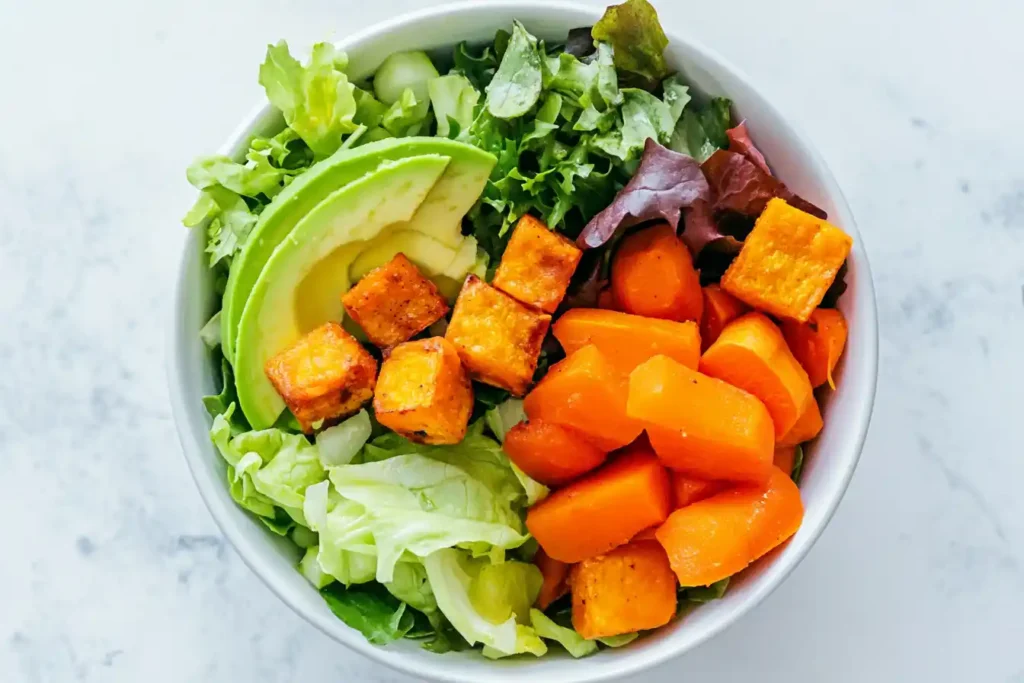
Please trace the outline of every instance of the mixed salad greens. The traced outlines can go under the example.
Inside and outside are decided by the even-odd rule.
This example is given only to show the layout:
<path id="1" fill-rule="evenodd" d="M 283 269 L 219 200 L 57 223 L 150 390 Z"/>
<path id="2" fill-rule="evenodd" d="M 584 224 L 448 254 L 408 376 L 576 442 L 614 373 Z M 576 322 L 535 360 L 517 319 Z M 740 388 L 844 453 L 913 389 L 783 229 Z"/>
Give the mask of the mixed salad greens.
<path id="1" fill-rule="evenodd" d="M 249 238 L 273 220 L 288 228 L 328 202 L 356 213 L 358 196 L 374 192 L 371 175 L 350 179 L 310 200 L 321 175 L 338 174 L 362 149 L 377 154 L 386 140 L 436 138 L 456 141 L 493 155 L 453 239 L 385 229 L 386 242 L 359 240 L 360 250 L 337 262 L 348 274 L 373 255 L 380 262 L 406 252 L 443 293 L 467 277 L 491 281 L 520 219 L 534 217 L 584 250 L 559 310 L 597 306 L 610 287 L 613 254 L 633 227 L 666 221 L 694 255 L 702 284 L 717 283 L 770 200 L 777 197 L 814 216 L 825 216 L 775 178 L 742 124 L 733 125 L 729 99 L 695 94 L 665 60 L 666 36 L 647 0 L 630 0 L 608 9 L 596 25 L 572 30 L 561 44 L 544 44 L 517 21 L 485 45 L 457 44 L 448 56 L 411 52 L 393 53 L 366 82 L 349 79 L 346 55 L 325 42 L 315 45 L 305 65 L 294 58 L 283 41 L 269 47 L 258 78 L 286 125 L 271 137 L 254 137 L 242 162 L 221 155 L 201 158 L 188 168 L 188 180 L 202 193 L 183 223 L 206 232 L 206 254 L 224 304 L 200 333 L 219 361 L 224 388 L 203 401 L 212 418 L 211 438 L 226 463 L 230 495 L 271 531 L 294 542 L 298 567 L 339 618 L 379 646 L 401 638 L 419 639 L 434 653 L 479 646 L 484 656 L 543 655 L 554 642 L 576 658 L 629 643 L 640 629 L 587 639 L 574 628 L 573 605 L 563 586 L 541 607 L 537 600 L 549 578 L 535 560 L 539 545 L 524 522 L 528 509 L 548 497 L 552 487 L 502 447 L 509 430 L 527 420 L 521 393 L 475 375 L 461 437 L 454 443 L 420 443 L 425 432 L 396 432 L 365 408 L 342 420 L 308 419 L 274 396 L 262 414 L 249 408 L 262 395 L 247 373 L 249 294 L 261 270 L 285 267 L 287 244 L 257 258 Z M 436 183 L 448 172 L 432 147 L 416 163 L 384 156 L 378 169 Z M 723 596 L 727 577 L 678 588 L 679 608 Z M 568 351 L 549 335 L 534 357 L 533 378 L 538 380 Z M 822 306 L 833 306 L 845 285 L 833 272 Z M 312 266 L 295 276 L 296 288 L 328 277 Z M 799 477 L 803 449 L 794 444 L 786 472 Z M 358 240 L 350 235 L 318 259 L 334 258 Z M 244 289 L 239 262 L 260 262 Z M 382 352 L 362 338 L 368 360 L 375 368 Z M 445 317 L 420 334 L 445 334 Z M 296 317 L 322 311 L 296 304 Z M 838 352 L 828 351 L 829 379 Z M 341 293 L 353 285 L 346 276 L 339 286 Z"/>

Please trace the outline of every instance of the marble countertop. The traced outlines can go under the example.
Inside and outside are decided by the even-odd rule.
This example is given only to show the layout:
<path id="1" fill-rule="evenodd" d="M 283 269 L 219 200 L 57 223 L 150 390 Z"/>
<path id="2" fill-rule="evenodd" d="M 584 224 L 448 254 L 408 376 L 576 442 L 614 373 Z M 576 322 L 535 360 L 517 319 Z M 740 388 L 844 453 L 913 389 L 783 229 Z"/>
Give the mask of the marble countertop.
<path id="1" fill-rule="evenodd" d="M 0 570 L 0 681 L 410 681 L 347 651 L 302 621 L 265 588 L 221 537 L 193 485 L 182 459 L 167 404 L 163 352 L 173 273 L 185 232 L 176 222 L 194 197 L 182 173 L 194 154 L 215 150 L 260 94 L 255 75 L 265 44 L 284 36 L 298 46 L 341 35 L 431 0 L 360 4 L 356 15 L 345 0 L 182 0 L 159 3 L 106 0 L 85 3 L 0 1 L 0 55 L 6 65 L 0 123 L 0 518 L 4 520 Z M 829 529 L 786 583 L 741 623 L 696 651 L 641 678 L 647 681 L 965 681 L 1024 683 L 1024 495 L 1024 449 L 1019 431 L 1024 388 L 1024 138 L 1020 134 L 1023 6 L 1016 0 L 819 2 L 735 0 L 729 3 L 659 2 L 665 24 L 684 26 L 746 70 L 818 145 L 851 202 L 873 264 L 881 321 L 881 375 L 874 419 L 860 468 Z"/>

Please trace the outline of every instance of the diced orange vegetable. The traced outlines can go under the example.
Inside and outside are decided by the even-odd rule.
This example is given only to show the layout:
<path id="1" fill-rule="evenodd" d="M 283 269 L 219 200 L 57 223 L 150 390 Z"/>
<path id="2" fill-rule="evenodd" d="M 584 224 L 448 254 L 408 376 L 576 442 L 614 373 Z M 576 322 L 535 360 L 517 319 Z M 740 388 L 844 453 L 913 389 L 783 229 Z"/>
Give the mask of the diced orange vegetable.
<path id="1" fill-rule="evenodd" d="M 553 559 L 546 554 L 543 549 L 539 549 L 534 557 L 534 564 L 540 569 L 543 580 L 540 591 L 534 604 L 540 609 L 544 610 L 557 599 L 569 592 L 567 579 L 571 565 Z"/>
<path id="2" fill-rule="evenodd" d="M 706 350 L 718 337 L 727 324 L 734 320 L 749 310 L 748 306 L 723 290 L 716 283 L 703 287 L 703 297 L 704 305 L 700 328 L 701 344 L 701 351 Z"/>
<path id="3" fill-rule="evenodd" d="M 547 313 L 553 313 L 563 298 L 582 253 L 574 243 L 530 215 L 524 215 L 519 221 L 511 237 L 492 280 L 492 285 L 521 302 L 535 307 Z"/>
<path id="4" fill-rule="evenodd" d="M 782 321 L 782 333 L 793 354 L 805 369 L 810 379 L 812 386 L 817 387 L 827 382 L 834 389 L 835 385 L 832 373 L 844 349 L 848 334 L 847 323 L 842 313 L 836 309 L 817 308 L 806 323 L 789 320 Z"/>
<path id="5" fill-rule="evenodd" d="M 674 497 L 674 510 L 710 497 L 728 488 L 729 484 L 726 482 L 693 478 L 678 472 L 672 471 L 670 476 Z"/>
<path id="6" fill-rule="evenodd" d="M 572 569 L 573 627 L 583 638 L 592 639 L 657 628 L 669 622 L 675 614 L 677 606 L 677 585 L 665 552 L 658 543 L 651 541 L 636 541 L 615 549 L 607 554 L 584 561 Z"/>
<path id="7" fill-rule="evenodd" d="M 416 266 L 404 254 L 400 253 L 387 263 L 371 271 L 343 295 L 342 301 L 346 311 L 363 330 L 371 342 L 381 348 L 393 346 L 411 338 L 448 313 L 449 309 L 447 302 L 433 282 L 425 277 Z"/>
<path id="8" fill-rule="evenodd" d="M 466 280 L 456 302 L 445 336 L 457 349 L 462 362 L 473 379 L 507 390 L 515 396 L 523 396 L 532 381 L 543 342 L 550 324 L 550 316 L 536 311 L 470 274 Z"/>
<path id="9" fill-rule="evenodd" d="M 852 248 L 852 238 L 836 226 L 791 206 L 781 199 L 773 197 L 758 218 L 753 229 L 744 241 L 741 251 L 721 279 L 721 288 L 757 309 L 785 318 L 806 321 L 820 303 Z"/>
<path id="10" fill-rule="evenodd" d="M 694 269 L 692 257 L 687 247 L 666 222 L 639 231 L 624 238 L 612 261 L 611 274 L 612 289 L 615 300 L 624 311 L 642 316 L 682 321 L 687 320 L 700 321 L 703 303 L 698 272 Z"/>
<path id="11" fill-rule="evenodd" d="M 777 446 L 774 453 L 773 462 L 774 466 L 787 473 L 791 473 L 795 462 L 796 446 Z"/>
<path id="12" fill-rule="evenodd" d="M 473 407 L 474 397 L 471 383 L 461 363 L 456 349 L 441 336 L 401 343 L 392 349 L 382 364 L 374 396 L 374 415 L 381 424 L 413 441 L 431 444 L 456 444 L 464 438 Z"/>
<path id="13" fill-rule="evenodd" d="M 565 563 L 575 563 L 606 552 L 628 541 L 639 531 L 664 521 L 670 511 L 671 495 L 668 474 L 656 457 L 647 454 L 635 453 L 621 456 L 599 469 L 557 491 L 527 510 L 526 527 L 549 556 Z"/>
<path id="14" fill-rule="evenodd" d="M 614 366 L 619 371 L 626 375 L 640 364 L 656 355 L 665 355 L 696 370 L 700 356 L 700 339 L 696 324 L 690 321 L 678 322 L 598 309 L 577 308 L 568 311 L 558 319 L 551 329 L 567 354 L 571 354 L 587 345 L 594 344 Z"/>
<path id="15" fill-rule="evenodd" d="M 823 428 L 823 419 L 818 405 L 812 396 L 811 400 L 807 403 L 803 412 L 789 432 L 777 441 L 777 446 L 794 446 L 815 438 Z"/>
<path id="16" fill-rule="evenodd" d="M 766 487 L 747 486 L 729 490 L 675 511 L 656 532 L 657 539 L 665 549 L 680 586 L 705 586 L 733 575 L 789 538 L 799 528 L 803 515 L 803 508 L 798 488 L 788 474 L 772 466 Z"/>
<path id="17" fill-rule="evenodd" d="M 264 369 L 266 375 L 306 433 L 311 433 L 323 425 L 355 413 L 364 404 L 372 398 L 376 384 L 378 365 L 373 356 L 338 323 L 329 322 L 311 331 L 267 361 Z"/>
<path id="18" fill-rule="evenodd" d="M 812 388 L 806 372 L 792 354 L 777 326 L 764 314 L 753 312 L 741 317 L 726 326 L 717 340 L 703 355 L 700 362 L 700 372 L 720 379 L 744 390 L 760 399 L 767 408 L 773 420 L 776 439 L 780 438 L 790 430 L 802 413 L 807 402 L 813 400 Z"/>
<path id="19" fill-rule="evenodd" d="M 695 371 L 664 356 L 658 356 L 641 365 L 630 375 L 627 406 L 627 416 L 644 422 L 650 441 L 662 462 L 667 466 L 699 478 L 763 483 L 769 474 L 774 446 L 773 425 L 767 409 L 757 398 L 738 388 Z"/>
<path id="20" fill-rule="evenodd" d="M 533 420 L 519 423 L 511 428 L 506 435 L 503 447 L 509 458 L 522 470 L 532 478 L 548 486 L 562 485 L 599 466 L 604 462 L 606 454 L 573 429 L 540 420 Z"/>
<path id="21" fill-rule="evenodd" d="M 598 293 L 597 306 L 601 309 L 619 311 L 620 307 L 616 301 L 614 295 L 610 286 L 604 288 Z"/>
<path id="22" fill-rule="evenodd" d="M 531 420 L 540 420 L 574 428 L 602 450 L 609 452 L 632 442 L 642 432 L 642 425 L 626 415 L 626 399 L 627 381 L 596 346 L 591 345 L 577 351 L 554 366 L 527 396 L 523 407 Z"/>

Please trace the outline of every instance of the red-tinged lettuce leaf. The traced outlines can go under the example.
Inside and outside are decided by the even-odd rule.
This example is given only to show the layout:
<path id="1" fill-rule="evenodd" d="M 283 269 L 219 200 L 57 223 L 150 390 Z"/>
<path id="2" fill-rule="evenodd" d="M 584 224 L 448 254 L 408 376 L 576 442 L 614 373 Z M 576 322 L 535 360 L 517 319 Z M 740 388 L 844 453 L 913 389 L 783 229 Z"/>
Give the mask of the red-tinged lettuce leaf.
<path id="1" fill-rule="evenodd" d="M 718 250 L 734 255 L 739 252 L 742 244 L 736 237 L 723 231 L 716 220 L 709 202 L 704 200 L 699 200 L 685 210 L 684 215 L 684 229 L 681 235 L 683 241 L 694 255 L 699 255 L 710 244 L 714 243 Z"/>
<path id="2" fill-rule="evenodd" d="M 731 211 L 749 216 L 758 216 L 771 198 L 780 197 L 795 207 L 823 219 L 828 217 L 823 210 L 792 193 L 782 182 L 767 173 L 747 157 L 737 152 L 719 150 L 704 162 L 702 169 L 715 195 L 713 209 L 715 213 Z"/>
<path id="3" fill-rule="evenodd" d="M 772 175 L 764 156 L 756 147 L 750 137 L 744 121 L 734 127 L 725 131 L 729 141 L 729 150 L 741 154 L 751 161 L 767 174 Z"/>
<path id="4" fill-rule="evenodd" d="M 628 183 L 616 196 L 612 203 L 593 218 L 584 228 L 576 242 L 583 249 L 593 249 L 606 244 L 626 228 L 647 220 L 664 219 L 677 231 L 681 209 L 693 206 L 697 201 L 711 202 L 711 196 L 708 182 L 698 163 L 691 157 L 671 151 L 652 139 L 647 139 L 638 169 Z"/>

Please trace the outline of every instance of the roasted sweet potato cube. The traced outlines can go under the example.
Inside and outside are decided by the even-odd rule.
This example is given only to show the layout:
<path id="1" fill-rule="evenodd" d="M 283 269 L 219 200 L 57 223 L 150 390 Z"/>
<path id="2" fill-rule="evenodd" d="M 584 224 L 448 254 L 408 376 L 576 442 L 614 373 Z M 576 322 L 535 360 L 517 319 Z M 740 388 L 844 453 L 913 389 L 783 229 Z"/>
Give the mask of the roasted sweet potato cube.
<path id="1" fill-rule="evenodd" d="M 366 334 L 371 343 L 382 348 L 389 347 L 410 339 L 449 312 L 448 304 L 434 283 L 421 274 L 418 268 L 403 254 L 399 253 L 387 263 L 371 271 L 365 276 L 341 298 L 347 312 Z"/>
<path id="2" fill-rule="evenodd" d="M 852 245 L 852 238 L 840 229 L 826 221 L 791 206 L 780 198 L 770 200 L 743 244 L 742 250 L 721 279 L 722 289 L 755 308 L 785 318 L 806 321 L 821 301 L 848 255 Z"/>
<path id="3" fill-rule="evenodd" d="M 458 297 L 445 337 L 456 347 L 463 364 L 474 379 L 507 390 L 516 396 L 522 396 L 530 385 L 537 363 L 542 343 L 550 324 L 550 316 L 537 312 L 484 282 L 474 275 L 469 275 Z"/>
<path id="4" fill-rule="evenodd" d="M 311 331 L 289 347 L 268 360 L 265 366 L 265 373 L 306 433 L 310 433 L 322 424 L 353 414 L 372 397 L 376 382 L 377 362 L 363 346 L 337 323 L 331 322 Z"/>
<path id="5" fill-rule="evenodd" d="M 635 540 L 608 553 L 583 561 L 573 568 L 571 577 L 572 595 L 572 621 L 575 629 L 583 638 L 592 639 L 656 628 L 668 623 L 675 614 L 677 605 L 677 582 L 664 549 L 654 540 Z"/>
<path id="6" fill-rule="evenodd" d="M 473 406 L 472 386 L 453 345 L 440 336 L 403 343 L 393 348 L 382 364 L 374 400 L 374 410 L 377 420 L 383 425 L 413 441 L 431 444 L 457 444 L 465 435 Z"/>
<path id="7" fill-rule="evenodd" d="M 574 271 L 582 255 L 581 250 L 563 236 L 549 229 L 544 223 L 529 215 L 524 215 L 519 221 L 511 237 L 492 281 L 493 286 L 508 294 L 519 301 L 552 314 L 563 299 Z"/>

